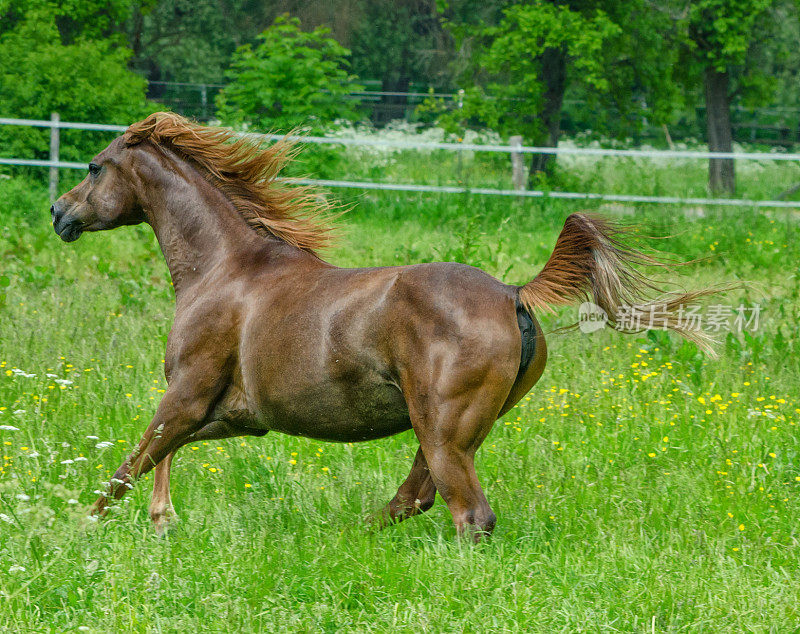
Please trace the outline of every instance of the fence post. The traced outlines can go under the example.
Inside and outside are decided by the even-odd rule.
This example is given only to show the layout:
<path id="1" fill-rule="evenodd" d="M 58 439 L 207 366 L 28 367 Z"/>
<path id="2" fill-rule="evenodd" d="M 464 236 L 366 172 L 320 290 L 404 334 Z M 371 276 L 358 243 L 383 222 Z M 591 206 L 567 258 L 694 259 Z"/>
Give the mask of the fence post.
<path id="1" fill-rule="evenodd" d="M 59 161 L 60 131 L 58 124 L 60 120 L 59 112 L 51 112 L 50 142 L 50 161 L 55 163 Z M 51 204 L 55 202 L 58 192 L 58 188 L 59 172 L 56 166 L 51 165 L 49 172 L 49 192 Z"/>
<path id="2" fill-rule="evenodd" d="M 517 151 L 511 151 L 512 173 L 512 177 L 513 189 L 519 191 L 525 190 L 525 171 L 522 152 Z M 509 144 L 513 147 L 518 148 L 522 147 L 522 135 L 515 135 L 510 137 Z"/>

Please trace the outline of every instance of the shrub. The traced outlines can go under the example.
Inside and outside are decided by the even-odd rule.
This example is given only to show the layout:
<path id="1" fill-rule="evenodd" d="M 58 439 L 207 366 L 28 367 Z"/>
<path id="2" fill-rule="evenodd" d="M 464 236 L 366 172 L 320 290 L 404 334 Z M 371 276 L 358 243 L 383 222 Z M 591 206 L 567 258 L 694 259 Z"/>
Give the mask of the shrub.
<path id="1" fill-rule="evenodd" d="M 317 130 L 339 119 L 357 119 L 357 101 L 347 98 L 348 93 L 363 89 L 347 71 L 347 57 L 351 53 L 328 35 L 329 29 L 320 27 L 310 32 L 301 31 L 299 19 L 282 16 L 276 19 L 275 23 L 258 36 L 260 43 L 254 48 L 249 44 L 239 48 L 226 75 L 230 80 L 229 85 L 219 94 L 216 102 L 220 119 L 228 125 L 249 124 L 263 130 L 288 130 L 301 126 Z"/>

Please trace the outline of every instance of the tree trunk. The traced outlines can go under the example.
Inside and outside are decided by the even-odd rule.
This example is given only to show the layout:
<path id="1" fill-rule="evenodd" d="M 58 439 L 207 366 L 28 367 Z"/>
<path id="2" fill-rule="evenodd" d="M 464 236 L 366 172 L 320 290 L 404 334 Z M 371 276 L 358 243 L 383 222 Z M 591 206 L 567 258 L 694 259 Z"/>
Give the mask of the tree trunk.
<path id="1" fill-rule="evenodd" d="M 135 70 L 140 68 L 143 64 L 141 59 L 143 51 L 142 37 L 144 26 L 144 17 L 141 10 L 141 6 L 135 6 L 131 17 L 130 44 L 133 53 L 129 61 L 129 66 Z"/>
<path id="2" fill-rule="evenodd" d="M 541 55 L 542 77 L 544 85 L 543 104 L 541 117 L 544 130 L 542 136 L 536 140 L 536 144 L 543 147 L 556 147 L 560 134 L 560 126 L 561 112 L 566 84 L 566 76 L 567 54 L 563 47 L 546 49 Z M 555 162 L 555 154 L 533 154 L 531 161 L 531 168 L 529 174 L 529 183 L 533 188 L 538 174 L 550 170 Z"/>
<path id="3" fill-rule="evenodd" d="M 373 123 L 377 125 L 383 125 L 394 119 L 405 118 L 408 102 L 407 97 L 398 95 L 385 95 L 381 97 L 380 108 L 373 109 Z M 410 76 L 406 69 L 406 65 L 404 61 L 399 69 L 388 71 L 382 79 L 381 91 L 386 92 L 394 92 L 405 93 L 409 91 L 410 83 Z"/>
<path id="4" fill-rule="evenodd" d="M 732 130 L 730 119 L 729 75 L 727 71 L 721 72 L 709 65 L 704 72 L 708 146 L 710 152 L 732 152 Z M 709 159 L 709 188 L 712 192 L 732 194 L 735 189 L 735 182 L 734 161 L 730 159 Z"/>

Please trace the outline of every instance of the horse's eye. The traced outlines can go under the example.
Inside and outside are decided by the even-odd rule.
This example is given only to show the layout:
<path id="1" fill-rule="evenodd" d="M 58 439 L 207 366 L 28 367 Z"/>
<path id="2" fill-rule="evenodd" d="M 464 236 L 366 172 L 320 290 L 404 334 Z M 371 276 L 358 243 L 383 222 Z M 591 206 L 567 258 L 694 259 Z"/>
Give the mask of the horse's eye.
<path id="1" fill-rule="evenodd" d="M 89 167 L 89 172 L 92 176 L 96 176 L 100 173 L 101 169 L 102 168 L 98 165 L 90 162 Z"/>

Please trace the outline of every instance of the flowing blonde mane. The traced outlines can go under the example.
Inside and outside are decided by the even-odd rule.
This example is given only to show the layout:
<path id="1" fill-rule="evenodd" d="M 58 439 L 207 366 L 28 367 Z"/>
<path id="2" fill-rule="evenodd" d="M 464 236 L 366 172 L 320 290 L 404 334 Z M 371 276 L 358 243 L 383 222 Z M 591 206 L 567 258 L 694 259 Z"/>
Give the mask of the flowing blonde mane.
<path id="1" fill-rule="evenodd" d="M 205 177 L 228 197 L 251 228 L 263 235 L 272 235 L 298 248 L 313 252 L 331 245 L 334 235 L 331 219 L 331 206 L 312 188 L 276 179 L 280 171 L 296 154 L 296 143 L 284 138 L 264 150 L 253 138 L 238 136 L 235 132 L 221 128 L 201 126 L 173 113 L 157 112 L 130 126 L 122 137 L 127 145 L 135 145 L 147 139 L 170 148 L 201 167 Z"/>

